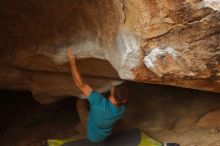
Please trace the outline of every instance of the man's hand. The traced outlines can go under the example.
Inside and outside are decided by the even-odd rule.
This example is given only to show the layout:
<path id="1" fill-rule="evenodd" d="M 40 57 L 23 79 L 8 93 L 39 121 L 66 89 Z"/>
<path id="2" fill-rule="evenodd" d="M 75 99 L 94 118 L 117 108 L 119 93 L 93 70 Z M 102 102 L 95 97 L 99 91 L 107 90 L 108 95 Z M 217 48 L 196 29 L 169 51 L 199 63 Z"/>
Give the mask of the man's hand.
<path id="1" fill-rule="evenodd" d="M 77 58 L 76 57 L 73 52 L 72 48 L 68 48 L 67 51 L 67 56 L 70 61 L 76 61 Z"/>

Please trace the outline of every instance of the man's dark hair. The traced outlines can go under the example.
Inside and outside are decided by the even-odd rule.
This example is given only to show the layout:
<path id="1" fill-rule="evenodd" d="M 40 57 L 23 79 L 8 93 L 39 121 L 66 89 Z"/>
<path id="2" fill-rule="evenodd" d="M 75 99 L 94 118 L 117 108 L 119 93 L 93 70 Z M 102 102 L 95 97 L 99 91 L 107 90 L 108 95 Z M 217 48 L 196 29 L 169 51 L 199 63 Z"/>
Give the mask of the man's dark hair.
<path id="1" fill-rule="evenodd" d="M 119 103 L 126 99 L 127 99 L 128 90 L 127 83 L 125 80 L 124 82 L 116 86 L 115 87 L 115 92 L 114 96 L 115 98 Z"/>
<path id="2" fill-rule="evenodd" d="M 120 103 L 124 100 L 127 99 L 127 95 L 128 91 L 126 90 L 128 90 L 127 86 L 127 82 L 124 81 L 124 82 L 120 84 L 115 86 L 115 92 L 114 96 L 116 100 Z M 111 92 L 109 89 L 107 92 L 103 93 L 103 97 L 104 95 L 107 99 L 111 94 Z"/>

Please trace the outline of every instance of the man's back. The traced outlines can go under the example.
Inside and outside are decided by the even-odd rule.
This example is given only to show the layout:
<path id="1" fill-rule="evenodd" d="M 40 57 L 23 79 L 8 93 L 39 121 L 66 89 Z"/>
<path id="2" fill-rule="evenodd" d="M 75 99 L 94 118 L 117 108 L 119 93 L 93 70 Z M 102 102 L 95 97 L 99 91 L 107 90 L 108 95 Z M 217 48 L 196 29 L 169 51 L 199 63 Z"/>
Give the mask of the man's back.
<path id="1" fill-rule="evenodd" d="M 125 110 L 125 106 L 122 105 L 118 107 L 115 107 L 110 101 L 100 94 L 94 91 L 92 91 L 88 97 L 88 100 L 90 104 L 90 110 L 88 118 L 87 127 L 87 138 L 92 141 L 95 142 L 99 142 L 103 140 L 107 137 L 112 133 L 112 129 L 115 122 L 121 118 Z"/>

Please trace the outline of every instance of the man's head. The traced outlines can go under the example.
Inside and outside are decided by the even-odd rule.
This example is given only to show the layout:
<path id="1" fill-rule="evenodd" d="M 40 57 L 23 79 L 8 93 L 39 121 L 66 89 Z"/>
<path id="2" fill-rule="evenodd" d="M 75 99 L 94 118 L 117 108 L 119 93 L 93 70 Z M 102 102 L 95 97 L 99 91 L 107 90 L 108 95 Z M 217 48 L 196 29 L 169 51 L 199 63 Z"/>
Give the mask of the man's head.
<path id="1" fill-rule="evenodd" d="M 116 101 L 118 104 L 123 104 L 127 102 L 127 96 L 128 90 L 127 92 L 126 82 L 124 82 L 118 85 L 114 86 L 113 85 L 110 91 L 110 98 L 113 97 Z"/>

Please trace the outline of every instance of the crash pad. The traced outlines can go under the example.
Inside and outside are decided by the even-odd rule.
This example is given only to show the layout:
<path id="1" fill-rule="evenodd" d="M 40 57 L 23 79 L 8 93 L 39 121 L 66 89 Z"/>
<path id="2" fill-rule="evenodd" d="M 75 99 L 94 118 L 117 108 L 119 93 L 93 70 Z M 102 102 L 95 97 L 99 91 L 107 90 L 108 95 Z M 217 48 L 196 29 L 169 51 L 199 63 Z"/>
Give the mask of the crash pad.
<path id="1" fill-rule="evenodd" d="M 115 133 L 114 133 L 108 137 L 108 138 L 103 141 L 98 143 L 92 142 L 85 138 L 86 139 L 72 139 L 48 140 L 48 146 L 162 146 L 162 144 L 150 137 L 144 134 L 144 133 L 137 129 L 131 129 L 131 130 Z"/>

